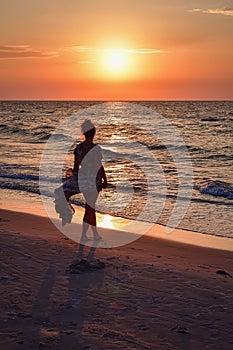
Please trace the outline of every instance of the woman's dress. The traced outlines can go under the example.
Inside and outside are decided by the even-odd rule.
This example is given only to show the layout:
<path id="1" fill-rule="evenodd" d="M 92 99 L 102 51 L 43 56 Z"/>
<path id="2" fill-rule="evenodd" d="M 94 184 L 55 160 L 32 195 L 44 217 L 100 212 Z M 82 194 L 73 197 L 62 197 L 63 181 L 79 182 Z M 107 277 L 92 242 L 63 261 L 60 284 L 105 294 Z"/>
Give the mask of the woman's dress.
<path id="1" fill-rule="evenodd" d="M 70 204 L 70 200 L 73 195 L 80 193 L 88 194 L 93 193 L 97 193 L 102 190 L 102 178 L 100 170 L 102 166 L 102 154 L 100 146 L 93 144 L 86 146 L 82 143 L 76 146 L 74 151 L 75 161 L 79 166 L 78 173 L 74 173 L 74 175 L 67 178 L 59 188 L 55 189 L 54 193 L 55 197 L 55 209 L 59 216 L 62 220 L 62 225 L 65 225 L 67 223 L 71 223 L 72 217 L 74 213 L 73 209 Z"/>

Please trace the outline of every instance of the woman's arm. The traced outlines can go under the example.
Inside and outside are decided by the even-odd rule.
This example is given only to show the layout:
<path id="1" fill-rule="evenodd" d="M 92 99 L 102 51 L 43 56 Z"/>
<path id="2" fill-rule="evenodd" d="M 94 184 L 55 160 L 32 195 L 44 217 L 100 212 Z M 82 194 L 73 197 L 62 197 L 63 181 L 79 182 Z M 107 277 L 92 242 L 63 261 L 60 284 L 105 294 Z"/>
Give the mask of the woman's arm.
<path id="1" fill-rule="evenodd" d="M 103 185 L 102 183 L 103 188 L 107 188 L 107 179 L 104 167 L 102 166 L 104 165 L 102 165 L 99 171 L 100 171 L 100 174 L 103 181 Z"/>
<path id="2" fill-rule="evenodd" d="M 77 175 L 79 171 L 79 165 L 80 167 L 79 158 L 77 156 L 75 152 L 74 153 L 74 165 L 73 170 L 75 175 Z"/>

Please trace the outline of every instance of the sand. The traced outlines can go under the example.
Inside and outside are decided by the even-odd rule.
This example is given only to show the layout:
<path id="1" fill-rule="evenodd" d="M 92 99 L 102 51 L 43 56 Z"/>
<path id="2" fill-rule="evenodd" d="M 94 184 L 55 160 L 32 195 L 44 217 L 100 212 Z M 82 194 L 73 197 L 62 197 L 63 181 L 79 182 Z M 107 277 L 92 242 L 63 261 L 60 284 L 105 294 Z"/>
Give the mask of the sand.
<path id="1" fill-rule="evenodd" d="M 48 218 L 10 210 L 1 210 L 1 257 L 1 326 L 0 349 L 65 349 L 128 350 L 165 349 L 196 349 L 233 349 L 232 325 L 233 321 L 233 252 L 226 246 L 232 247 L 232 239 L 223 240 L 222 249 L 207 248 L 207 243 L 214 242 L 213 247 L 219 243 L 211 236 L 202 245 L 189 238 L 189 242 L 183 243 L 178 239 L 163 239 L 160 233 L 156 238 L 156 231 L 151 235 L 144 235 L 133 243 L 117 248 L 107 249 L 81 246 L 63 235 L 51 222 Z M 83 270 L 69 270 L 69 266 L 78 260 L 84 259 L 98 265 L 98 259 L 106 268 Z"/>

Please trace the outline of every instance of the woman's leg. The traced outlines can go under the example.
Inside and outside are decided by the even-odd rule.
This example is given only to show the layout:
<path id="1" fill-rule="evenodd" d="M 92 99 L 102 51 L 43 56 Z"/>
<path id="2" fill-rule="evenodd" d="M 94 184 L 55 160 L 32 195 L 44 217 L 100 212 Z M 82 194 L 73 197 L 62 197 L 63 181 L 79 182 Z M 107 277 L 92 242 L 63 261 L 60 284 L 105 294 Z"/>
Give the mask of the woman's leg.
<path id="1" fill-rule="evenodd" d="M 90 225 L 95 226 L 96 226 L 96 220 L 95 209 L 94 209 L 86 203 L 85 206 L 85 211 L 83 219 L 84 222 Z"/>
<path id="2" fill-rule="evenodd" d="M 89 226 L 89 224 L 87 224 L 87 223 L 83 221 L 82 229 L 82 233 L 81 240 L 83 241 L 87 239 L 87 235 L 86 234 L 88 230 Z"/>
<path id="3" fill-rule="evenodd" d="M 85 213 L 83 219 L 83 226 L 82 237 L 86 238 L 86 233 L 88 229 L 89 225 L 91 226 L 93 233 L 95 239 L 100 239 L 100 237 L 97 230 L 96 223 L 96 214 L 95 207 L 96 201 L 98 197 L 98 193 L 92 192 L 86 192 L 84 193 L 83 194 L 86 202 L 85 209 Z"/>

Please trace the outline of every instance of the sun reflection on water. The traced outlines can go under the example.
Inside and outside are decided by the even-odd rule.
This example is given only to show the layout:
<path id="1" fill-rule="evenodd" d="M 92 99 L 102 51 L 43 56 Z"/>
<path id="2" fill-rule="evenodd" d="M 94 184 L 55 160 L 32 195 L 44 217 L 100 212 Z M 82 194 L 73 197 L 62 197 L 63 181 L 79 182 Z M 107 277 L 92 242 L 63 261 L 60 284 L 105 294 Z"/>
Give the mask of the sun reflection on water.
<path id="1" fill-rule="evenodd" d="M 97 219 L 99 219 L 98 222 L 98 226 L 100 227 L 107 228 L 111 228 L 111 229 L 115 228 L 115 226 L 113 222 L 113 217 L 110 215 L 106 214 L 104 215 L 100 215 L 102 216 Z"/>

